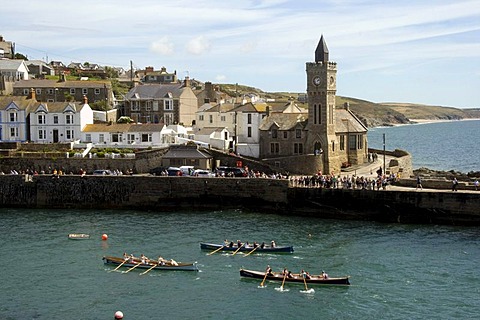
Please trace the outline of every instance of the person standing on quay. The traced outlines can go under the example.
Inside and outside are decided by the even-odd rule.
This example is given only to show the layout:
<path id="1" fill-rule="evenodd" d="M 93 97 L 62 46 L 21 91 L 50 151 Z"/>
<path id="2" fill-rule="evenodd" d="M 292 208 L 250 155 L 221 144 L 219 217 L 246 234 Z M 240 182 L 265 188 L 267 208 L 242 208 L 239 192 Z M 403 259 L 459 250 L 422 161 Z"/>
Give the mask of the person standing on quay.
<path id="1" fill-rule="evenodd" d="M 454 177 L 452 183 L 452 191 L 459 191 L 457 190 L 458 184 L 458 179 L 457 181 L 456 177 Z"/>
<path id="2" fill-rule="evenodd" d="M 422 191 L 423 189 L 421 178 L 420 176 L 417 176 L 416 181 L 416 189 L 420 188 Z"/>

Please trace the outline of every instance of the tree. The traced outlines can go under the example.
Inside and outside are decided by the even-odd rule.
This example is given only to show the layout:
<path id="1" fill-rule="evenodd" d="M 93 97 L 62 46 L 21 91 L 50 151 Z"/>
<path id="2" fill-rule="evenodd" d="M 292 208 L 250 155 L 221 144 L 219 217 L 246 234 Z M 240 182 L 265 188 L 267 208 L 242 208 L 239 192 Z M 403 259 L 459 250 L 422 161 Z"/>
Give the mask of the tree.
<path id="1" fill-rule="evenodd" d="M 24 55 L 20 53 L 16 53 L 14 56 L 14 59 L 19 59 L 28 61 L 28 58 Z"/>

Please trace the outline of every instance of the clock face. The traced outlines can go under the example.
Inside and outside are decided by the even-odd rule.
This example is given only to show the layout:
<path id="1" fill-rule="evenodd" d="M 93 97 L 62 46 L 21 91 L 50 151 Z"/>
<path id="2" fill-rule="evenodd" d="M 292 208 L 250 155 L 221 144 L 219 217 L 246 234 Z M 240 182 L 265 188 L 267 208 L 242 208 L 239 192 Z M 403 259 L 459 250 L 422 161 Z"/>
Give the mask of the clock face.
<path id="1" fill-rule="evenodd" d="M 321 82 L 321 78 L 318 76 L 317 76 L 313 78 L 313 82 L 315 85 L 319 85 Z"/>

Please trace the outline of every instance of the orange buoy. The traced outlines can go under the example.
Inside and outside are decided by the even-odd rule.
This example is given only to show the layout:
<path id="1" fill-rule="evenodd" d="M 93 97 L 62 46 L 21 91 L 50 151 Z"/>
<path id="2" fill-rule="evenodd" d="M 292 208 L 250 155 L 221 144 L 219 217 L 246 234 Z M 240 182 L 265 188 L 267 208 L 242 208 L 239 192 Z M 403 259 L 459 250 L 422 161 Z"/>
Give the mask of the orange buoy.
<path id="1" fill-rule="evenodd" d="M 108 239 L 108 235 L 107 234 L 103 234 L 102 236 L 102 240 L 106 241 Z"/>

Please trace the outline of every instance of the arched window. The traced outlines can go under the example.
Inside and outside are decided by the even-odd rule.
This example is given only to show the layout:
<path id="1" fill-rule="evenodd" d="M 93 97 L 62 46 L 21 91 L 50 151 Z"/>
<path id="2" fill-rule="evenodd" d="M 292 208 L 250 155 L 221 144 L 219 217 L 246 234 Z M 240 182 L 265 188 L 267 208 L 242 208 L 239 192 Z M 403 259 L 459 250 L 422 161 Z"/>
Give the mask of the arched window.
<path id="1" fill-rule="evenodd" d="M 315 155 L 319 155 L 323 154 L 323 150 L 320 142 L 318 141 L 316 141 L 314 145 L 314 153 Z"/>

